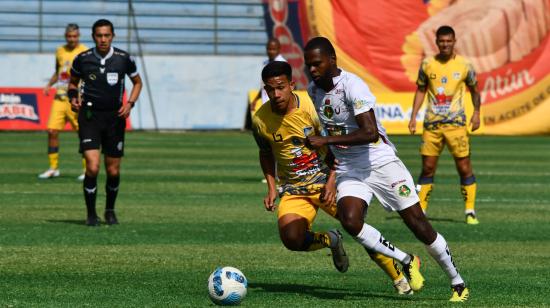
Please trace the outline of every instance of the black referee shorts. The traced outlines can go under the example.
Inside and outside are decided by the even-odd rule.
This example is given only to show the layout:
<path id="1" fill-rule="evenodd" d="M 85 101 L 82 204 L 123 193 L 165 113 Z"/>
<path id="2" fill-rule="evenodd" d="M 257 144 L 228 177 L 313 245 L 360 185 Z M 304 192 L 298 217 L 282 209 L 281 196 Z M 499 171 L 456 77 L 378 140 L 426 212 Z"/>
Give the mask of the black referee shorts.
<path id="1" fill-rule="evenodd" d="M 79 152 L 82 153 L 88 150 L 99 149 L 101 148 L 104 155 L 115 158 L 122 157 L 124 153 L 124 142 L 126 119 L 119 117 L 116 110 L 112 111 L 102 111 L 92 110 L 84 108 L 79 111 L 78 118 L 80 143 Z"/>

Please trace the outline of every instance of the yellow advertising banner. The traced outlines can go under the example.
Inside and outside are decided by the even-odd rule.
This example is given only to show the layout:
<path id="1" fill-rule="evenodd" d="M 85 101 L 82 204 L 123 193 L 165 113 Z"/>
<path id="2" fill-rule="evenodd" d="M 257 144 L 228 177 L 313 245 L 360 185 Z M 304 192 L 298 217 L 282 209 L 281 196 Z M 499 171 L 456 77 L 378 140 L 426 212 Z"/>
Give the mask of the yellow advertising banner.
<path id="1" fill-rule="evenodd" d="M 485 134 L 504 135 L 550 134 L 550 121 L 547 115 L 550 108 L 550 0 L 424 0 L 284 0 L 267 0 L 271 18 L 280 20 L 293 36 L 280 37 L 304 44 L 312 37 L 323 36 L 331 41 L 336 51 L 338 65 L 362 78 L 378 98 L 381 119 L 390 133 L 405 133 L 403 122 L 398 120 L 400 112 L 408 112 L 412 103 L 411 93 L 415 91 L 419 68 L 423 60 L 440 53 L 435 41 L 435 31 L 446 24 L 454 29 L 456 38 L 455 51 L 470 62 L 476 72 L 481 101 L 483 130 Z M 273 36 L 278 37 L 278 31 L 273 31 Z M 465 106 L 470 105 L 470 100 L 465 100 Z M 295 66 L 296 71 L 300 71 L 302 67 Z M 452 91 L 443 87 L 442 92 Z M 292 56 L 297 57 L 294 48 Z"/>

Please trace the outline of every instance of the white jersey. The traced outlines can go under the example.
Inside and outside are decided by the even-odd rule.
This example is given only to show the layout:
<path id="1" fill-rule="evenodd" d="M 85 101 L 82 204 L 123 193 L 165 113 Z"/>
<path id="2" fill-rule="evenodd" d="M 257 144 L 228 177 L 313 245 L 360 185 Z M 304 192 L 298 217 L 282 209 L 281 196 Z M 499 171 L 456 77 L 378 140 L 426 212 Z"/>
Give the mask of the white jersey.
<path id="1" fill-rule="evenodd" d="M 265 104 L 268 100 L 269 102 L 269 98 L 266 91 L 264 89 L 264 84 L 262 80 L 261 87 L 261 94 L 262 104 Z M 278 61 L 287 62 L 287 60 L 280 54 L 276 56 L 273 61 Z M 263 62 L 263 67 L 264 67 L 271 62 L 269 61 L 271 60 L 267 59 Z"/>
<path id="2" fill-rule="evenodd" d="M 359 128 L 355 117 L 360 114 L 375 108 L 375 98 L 364 81 L 355 75 L 340 69 L 340 75 L 333 78 L 334 88 L 328 92 L 316 86 L 314 82 L 309 83 L 308 92 L 314 103 L 317 112 L 327 135 L 343 135 L 351 133 Z M 397 159 L 395 147 L 389 140 L 383 127 L 377 119 L 378 132 L 380 137 L 377 142 L 361 145 L 330 145 L 331 150 L 338 161 L 337 173 L 340 173 L 355 169 L 369 169 L 379 167 Z"/>

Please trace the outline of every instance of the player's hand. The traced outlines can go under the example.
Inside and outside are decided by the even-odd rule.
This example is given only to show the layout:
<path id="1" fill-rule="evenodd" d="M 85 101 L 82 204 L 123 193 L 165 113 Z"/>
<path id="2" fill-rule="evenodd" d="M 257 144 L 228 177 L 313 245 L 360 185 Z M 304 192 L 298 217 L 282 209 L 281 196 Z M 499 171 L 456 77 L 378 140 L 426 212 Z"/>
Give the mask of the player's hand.
<path id="1" fill-rule="evenodd" d="M 47 96 L 49 95 L 50 87 L 50 86 L 47 86 L 43 88 L 43 93 L 46 97 Z"/>
<path id="2" fill-rule="evenodd" d="M 327 143 L 327 138 L 326 138 L 322 136 L 308 136 L 306 140 L 307 144 L 309 147 L 317 149 L 322 147 L 326 145 Z"/>
<path id="3" fill-rule="evenodd" d="M 274 191 L 269 190 L 267 194 L 264 199 L 264 205 L 267 211 L 273 212 L 276 208 L 275 199 L 276 201 L 277 193 Z"/>
<path id="4" fill-rule="evenodd" d="M 335 202 L 336 200 L 336 192 L 335 177 L 328 177 L 327 182 L 321 191 L 320 201 L 326 204 L 331 204 Z"/>
<path id="5" fill-rule="evenodd" d="M 74 112 L 78 112 L 79 111 L 81 106 L 81 102 L 78 99 L 74 98 L 70 101 L 71 106 L 71 110 Z"/>
<path id="6" fill-rule="evenodd" d="M 410 133 L 414 135 L 416 131 L 416 118 L 411 118 L 410 122 L 409 120 L 408 128 L 410 132 Z"/>
<path id="7" fill-rule="evenodd" d="M 127 118 L 130 114 L 132 107 L 130 104 L 124 104 L 119 108 L 118 112 L 118 116 L 123 118 Z"/>
<path id="8" fill-rule="evenodd" d="M 479 129 L 480 125 L 480 112 L 478 111 L 474 111 L 473 115 L 472 115 L 470 123 L 472 132 L 478 129 Z"/>

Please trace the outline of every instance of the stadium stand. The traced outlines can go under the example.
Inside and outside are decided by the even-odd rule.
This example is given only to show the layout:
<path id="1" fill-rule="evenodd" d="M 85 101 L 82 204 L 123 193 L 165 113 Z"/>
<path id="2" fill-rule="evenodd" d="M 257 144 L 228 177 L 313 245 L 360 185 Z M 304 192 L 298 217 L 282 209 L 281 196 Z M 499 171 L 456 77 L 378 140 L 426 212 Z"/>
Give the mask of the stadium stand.
<path id="1" fill-rule="evenodd" d="M 67 23 L 72 22 L 78 23 L 81 28 L 81 41 L 89 46 L 93 45 L 89 30 L 94 21 L 100 18 L 110 19 L 115 25 L 117 45 L 130 51 L 137 50 L 136 39 L 138 33 L 144 54 L 224 54 L 263 55 L 267 37 L 265 29 L 264 14 L 261 0 L 135 0 L 131 1 L 113 0 L 106 1 L 28 0 L 0 0 L 0 52 L 53 52 L 58 45 L 63 42 L 62 34 Z M 132 4 L 135 20 L 131 13 L 129 1 Z M 134 19 L 137 24 L 137 34 Z"/>

